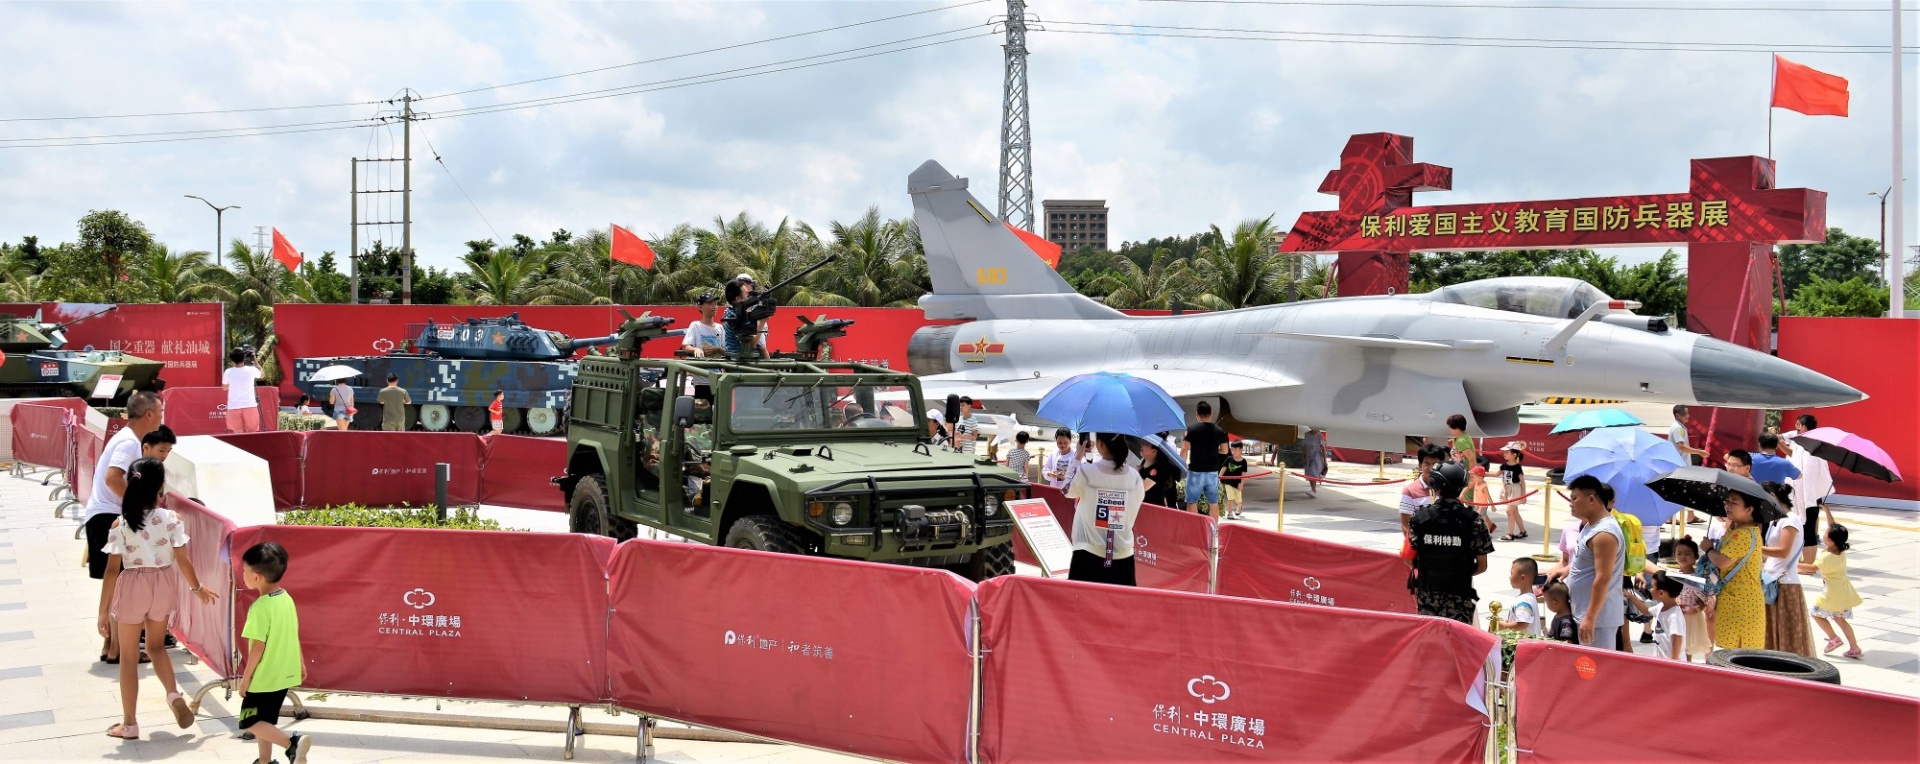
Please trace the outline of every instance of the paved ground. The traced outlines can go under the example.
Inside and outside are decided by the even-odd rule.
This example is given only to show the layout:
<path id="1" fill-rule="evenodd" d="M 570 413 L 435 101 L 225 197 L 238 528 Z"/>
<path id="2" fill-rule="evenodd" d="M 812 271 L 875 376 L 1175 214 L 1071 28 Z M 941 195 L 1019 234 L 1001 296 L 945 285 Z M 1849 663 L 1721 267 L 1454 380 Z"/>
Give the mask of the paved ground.
<path id="1" fill-rule="evenodd" d="M 120 716 L 114 669 L 94 662 L 93 610 L 98 591 L 77 566 L 80 550 L 74 519 L 55 519 L 40 482 L 0 476 L 0 642 L 8 643 L 0 654 L 0 761 L 156 760 L 250 762 L 254 744 L 233 738 L 236 703 L 213 691 L 195 728 L 181 730 L 168 723 L 157 681 L 145 675 L 139 714 L 147 740 L 124 744 L 101 733 Z M 1836 514 L 1855 531 L 1854 576 L 1867 604 L 1857 610 L 1856 628 L 1868 653 L 1863 661 L 1835 660 L 1849 686 L 1920 696 L 1920 540 L 1920 517 L 1901 513 L 1843 508 Z M 563 734 L 317 720 L 298 722 L 295 729 L 316 735 L 318 762 L 561 760 Z M 1303 484 L 1293 480 L 1288 493 L 1286 531 L 1389 551 L 1397 549 L 1396 486 L 1329 487 L 1310 500 Z M 679 762 L 826 762 L 852 759 L 789 746 L 659 740 L 657 759 Z M 561 720 L 564 710 L 544 707 L 337 696 L 313 702 L 313 707 L 421 711 Z M 1502 543 L 1477 586 L 1485 596 L 1501 593 L 1510 559 L 1540 551 L 1539 543 Z M 632 761 L 634 738 L 591 735 L 582 738 L 576 758 L 589 761 Z M 1275 528 L 1277 481 L 1266 479 L 1249 488 L 1251 524 Z M 488 510 L 509 527 L 563 532 L 564 517 L 546 513 Z M 175 660 L 181 685 L 189 692 L 214 678 L 205 668 Z M 1375 470 L 1337 464 L 1331 477 L 1365 481 Z M 604 709 L 586 711 L 586 722 L 632 725 L 632 716 L 610 717 Z M 1526 512 L 1534 542 L 1543 537 L 1538 522 L 1542 509 L 1537 499 Z M 1552 522 L 1557 529 L 1570 519 L 1558 500 Z M 1808 600 L 1817 597 L 1818 583 L 1809 582 Z"/>

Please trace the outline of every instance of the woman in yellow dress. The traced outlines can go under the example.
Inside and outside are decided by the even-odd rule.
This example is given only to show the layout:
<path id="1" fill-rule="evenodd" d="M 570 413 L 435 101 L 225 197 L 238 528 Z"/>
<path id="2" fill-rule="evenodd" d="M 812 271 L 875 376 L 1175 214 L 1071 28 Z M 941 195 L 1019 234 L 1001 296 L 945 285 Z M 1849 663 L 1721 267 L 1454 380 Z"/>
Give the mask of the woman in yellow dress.
<path id="1" fill-rule="evenodd" d="M 1766 612 L 1761 581 L 1762 560 L 1758 552 L 1761 545 L 1761 525 L 1758 521 L 1757 499 L 1730 491 L 1725 504 L 1726 515 L 1731 525 L 1724 538 L 1707 553 L 1724 578 L 1738 565 L 1739 570 L 1727 578 L 1715 602 L 1713 632 L 1715 641 L 1720 648 L 1763 648 L 1766 634 Z"/>

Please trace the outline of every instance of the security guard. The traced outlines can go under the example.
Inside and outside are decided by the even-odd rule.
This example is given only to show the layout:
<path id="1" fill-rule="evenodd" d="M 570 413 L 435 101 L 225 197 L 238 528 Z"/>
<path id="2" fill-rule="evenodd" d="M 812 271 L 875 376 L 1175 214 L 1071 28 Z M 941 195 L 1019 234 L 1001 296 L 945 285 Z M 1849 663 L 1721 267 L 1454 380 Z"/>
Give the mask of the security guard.
<path id="1" fill-rule="evenodd" d="M 1468 483 L 1466 468 L 1461 463 L 1444 463 L 1429 472 L 1428 483 L 1436 499 L 1416 513 L 1410 523 L 1411 544 L 1415 552 L 1413 580 L 1409 582 L 1421 614 L 1444 617 L 1472 625 L 1477 609 L 1478 596 L 1472 585 L 1473 576 L 1487 569 L 1487 556 L 1494 548 L 1489 533 L 1479 515 L 1459 500 Z"/>

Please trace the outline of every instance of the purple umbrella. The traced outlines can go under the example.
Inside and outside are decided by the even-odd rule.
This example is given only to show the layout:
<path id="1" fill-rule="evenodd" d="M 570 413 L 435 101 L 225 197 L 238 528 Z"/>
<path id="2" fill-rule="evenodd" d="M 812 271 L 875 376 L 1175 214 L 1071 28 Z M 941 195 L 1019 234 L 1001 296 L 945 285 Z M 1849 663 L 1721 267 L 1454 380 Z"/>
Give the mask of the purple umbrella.
<path id="1" fill-rule="evenodd" d="M 1833 427 L 1820 427 L 1801 434 L 1793 439 L 1813 455 L 1853 472 L 1887 482 L 1896 482 L 1902 479 L 1890 456 L 1872 441 Z"/>

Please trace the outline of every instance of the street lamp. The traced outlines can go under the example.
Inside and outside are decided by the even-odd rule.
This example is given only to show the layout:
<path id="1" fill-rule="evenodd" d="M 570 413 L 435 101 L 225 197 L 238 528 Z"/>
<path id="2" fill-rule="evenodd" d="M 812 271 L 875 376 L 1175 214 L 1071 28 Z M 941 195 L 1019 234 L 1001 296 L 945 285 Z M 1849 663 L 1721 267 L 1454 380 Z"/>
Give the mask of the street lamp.
<path id="1" fill-rule="evenodd" d="M 206 204 L 216 212 L 216 246 L 214 251 L 216 255 L 216 264 L 220 267 L 224 267 L 221 252 L 221 244 L 223 240 L 223 214 L 225 210 L 241 208 L 237 205 L 220 207 L 205 199 L 196 195 L 185 195 L 185 198 L 191 198 L 199 200 Z"/>

